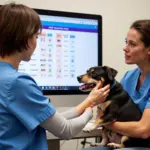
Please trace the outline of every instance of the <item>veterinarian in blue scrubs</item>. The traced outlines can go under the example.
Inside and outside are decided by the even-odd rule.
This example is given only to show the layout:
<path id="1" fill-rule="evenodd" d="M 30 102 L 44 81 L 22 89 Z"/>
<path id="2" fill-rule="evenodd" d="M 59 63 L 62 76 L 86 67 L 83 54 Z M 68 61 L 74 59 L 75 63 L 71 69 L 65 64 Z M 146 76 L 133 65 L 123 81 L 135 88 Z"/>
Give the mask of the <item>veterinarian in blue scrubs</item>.
<path id="1" fill-rule="evenodd" d="M 133 64 L 137 65 L 137 68 L 133 69 L 134 70 L 127 71 L 123 78 L 122 77 L 121 83 L 123 87 L 128 93 L 133 100 L 138 106 L 143 114 L 141 120 L 137 122 L 133 121 L 134 122 L 116 122 L 108 126 L 108 128 L 109 128 L 115 132 L 132 137 L 146 138 L 150 137 L 150 20 L 136 20 L 131 26 L 128 32 L 125 40 L 126 44 L 123 50 L 124 50 L 125 58 L 125 63 L 131 65 L 129 64 Z M 138 149 L 140 148 L 129 148 L 129 150 L 144 150 L 144 148 Z M 105 150 L 110 148 L 99 148 L 99 150 Z M 94 150 L 94 148 L 90 148 L 92 149 L 86 149 L 89 150 Z"/>
<path id="2" fill-rule="evenodd" d="M 126 41 L 126 45 L 123 50 L 124 50 L 125 56 L 125 63 L 128 64 L 136 64 L 137 68 L 134 69 L 127 72 L 122 79 L 121 82 L 124 88 L 129 94 L 133 101 L 138 105 L 140 109 L 143 114 L 141 120 L 137 122 L 117 122 L 113 123 L 110 127 L 115 131 L 124 135 L 130 136 L 133 137 L 146 138 L 150 137 L 150 20 L 138 20 L 133 23 L 130 28 L 127 34 Z"/>
<path id="3" fill-rule="evenodd" d="M 53 134 L 63 139 L 69 139 L 76 135 L 86 124 L 90 120 L 92 116 L 92 107 L 98 103 L 105 100 L 109 92 L 109 86 L 102 88 L 101 87 L 100 83 L 93 89 L 86 99 L 73 109 L 67 111 L 60 115 L 49 101 L 49 99 L 43 95 L 41 90 L 33 79 L 29 75 L 22 73 L 18 72 L 18 67 L 21 61 L 29 61 L 36 47 L 36 42 L 39 35 L 41 31 L 41 24 L 40 19 L 37 13 L 32 9 L 24 5 L 11 3 L 0 7 L 0 68 L 1 72 L 0 77 L 0 150 L 46 150 L 48 149 L 45 130 L 46 129 Z"/>

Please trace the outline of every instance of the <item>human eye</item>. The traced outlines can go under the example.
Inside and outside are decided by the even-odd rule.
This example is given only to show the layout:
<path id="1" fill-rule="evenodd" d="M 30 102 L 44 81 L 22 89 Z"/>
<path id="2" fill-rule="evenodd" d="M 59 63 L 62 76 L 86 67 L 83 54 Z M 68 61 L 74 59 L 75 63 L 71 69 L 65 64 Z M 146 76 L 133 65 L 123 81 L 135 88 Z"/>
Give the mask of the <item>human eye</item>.
<path id="1" fill-rule="evenodd" d="M 131 42 L 128 44 L 132 47 L 135 47 L 136 45 L 136 43 L 132 42 Z"/>
<path id="2" fill-rule="evenodd" d="M 131 40 L 128 41 L 127 38 L 125 41 L 126 45 L 130 47 L 134 47 L 137 46 L 137 43 Z"/>
<path id="3" fill-rule="evenodd" d="M 125 42 L 127 45 L 127 39 L 125 37 Z"/>

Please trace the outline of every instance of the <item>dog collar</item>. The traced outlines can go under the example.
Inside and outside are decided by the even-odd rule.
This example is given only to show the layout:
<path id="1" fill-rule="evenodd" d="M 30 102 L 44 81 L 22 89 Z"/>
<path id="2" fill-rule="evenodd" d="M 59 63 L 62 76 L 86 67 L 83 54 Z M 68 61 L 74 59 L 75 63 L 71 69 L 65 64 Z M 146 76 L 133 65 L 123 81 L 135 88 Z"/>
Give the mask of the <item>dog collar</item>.
<path id="1" fill-rule="evenodd" d="M 111 87 L 109 88 L 111 89 L 116 85 L 116 81 L 115 79 Z"/>

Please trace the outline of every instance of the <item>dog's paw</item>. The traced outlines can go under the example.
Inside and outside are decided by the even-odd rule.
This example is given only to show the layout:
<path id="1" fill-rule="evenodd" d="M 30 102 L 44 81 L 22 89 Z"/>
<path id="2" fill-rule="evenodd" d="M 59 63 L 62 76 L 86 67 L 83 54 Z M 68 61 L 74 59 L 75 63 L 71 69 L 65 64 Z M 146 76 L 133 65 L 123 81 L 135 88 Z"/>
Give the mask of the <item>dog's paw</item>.
<path id="1" fill-rule="evenodd" d="M 122 144 L 110 143 L 106 145 L 109 147 L 114 148 L 122 148 L 121 145 Z"/>
<path id="2" fill-rule="evenodd" d="M 86 126 L 84 129 L 83 127 L 83 132 L 91 132 L 91 131 L 88 126 L 88 129 Z"/>
<path id="3" fill-rule="evenodd" d="M 90 132 L 94 131 L 97 127 L 93 124 L 87 127 L 85 125 L 85 129 L 84 127 L 83 130 L 85 132 Z"/>

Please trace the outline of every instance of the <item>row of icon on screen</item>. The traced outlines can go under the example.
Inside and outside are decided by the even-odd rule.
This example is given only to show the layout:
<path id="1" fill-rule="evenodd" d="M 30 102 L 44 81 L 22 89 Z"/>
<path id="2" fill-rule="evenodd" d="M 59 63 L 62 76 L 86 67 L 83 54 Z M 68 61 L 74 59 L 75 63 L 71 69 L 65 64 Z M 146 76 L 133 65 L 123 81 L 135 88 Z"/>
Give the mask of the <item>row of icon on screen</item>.
<path id="1" fill-rule="evenodd" d="M 69 88 L 69 86 L 41 86 L 41 89 L 44 90 L 68 90 Z"/>

